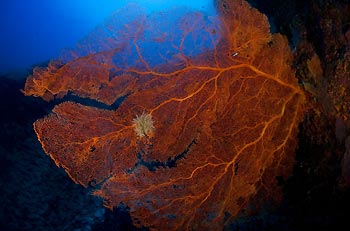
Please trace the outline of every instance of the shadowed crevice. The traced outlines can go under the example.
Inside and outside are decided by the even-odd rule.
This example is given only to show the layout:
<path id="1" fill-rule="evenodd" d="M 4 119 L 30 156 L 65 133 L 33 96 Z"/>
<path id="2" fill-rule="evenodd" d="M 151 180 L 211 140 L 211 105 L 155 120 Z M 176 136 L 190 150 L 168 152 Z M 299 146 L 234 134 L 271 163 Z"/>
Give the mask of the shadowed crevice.
<path id="1" fill-rule="evenodd" d="M 145 153 L 142 149 L 141 152 L 137 154 L 137 157 L 138 161 L 132 169 L 127 170 L 128 175 L 129 174 L 134 172 L 134 170 L 140 166 L 142 166 L 146 167 L 149 171 L 153 172 L 160 168 L 173 168 L 177 166 L 177 161 L 178 161 L 187 157 L 186 156 L 190 150 L 192 146 L 196 144 L 196 140 L 194 138 L 185 149 L 183 152 L 175 156 L 174 158 L 170 157 L 165 162 L 157 161 L 145 161 L 142 156 Z"/>

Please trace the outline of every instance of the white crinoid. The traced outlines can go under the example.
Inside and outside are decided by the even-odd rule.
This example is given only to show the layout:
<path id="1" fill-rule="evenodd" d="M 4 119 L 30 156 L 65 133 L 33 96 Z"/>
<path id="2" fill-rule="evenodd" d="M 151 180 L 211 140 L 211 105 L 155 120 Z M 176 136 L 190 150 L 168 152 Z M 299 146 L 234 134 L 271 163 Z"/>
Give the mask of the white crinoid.
<path id="1" fill-rule="evenodd" d="M 154 130 L 154 123 L 151 114 L 146 114 L 144 111 L 141 115 L 135 116 L 137 117 L 133 119 L 133 123 L 134 127 L 136 133 L 138 137 L 150 136 L 153 134 Z"/>

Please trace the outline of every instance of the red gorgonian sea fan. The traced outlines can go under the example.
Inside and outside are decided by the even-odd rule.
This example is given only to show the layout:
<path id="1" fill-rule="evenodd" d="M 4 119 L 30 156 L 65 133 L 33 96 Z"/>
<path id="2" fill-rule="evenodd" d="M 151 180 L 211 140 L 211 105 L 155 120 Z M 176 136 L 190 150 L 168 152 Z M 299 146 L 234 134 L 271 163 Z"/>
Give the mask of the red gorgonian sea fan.
<path id="1" fill-rule="evenodd" d="M 293 166 L 297 127 L 302 117 L 304 96 L 298 85 L 290 65 L 291 53 L 285 38 L 278 34 L 270 35 L 267 17 L 243 1 L 236 0 L 228 1 L 221 0 L 216 3 L 218 15 L 209 18 L 198 12 L 189 12 L 174 19 L 165 13 L 146 17 L 141 14 L 135 19 L 130 11 L 116 13 L 69 54 L 63 64 L 51 63 L 47 68 L 35 69 L 34 74 L 27 79 L 24 91 L 26 95 L 39 96 L 47 100 L 71 94 L 110 105 L 118 102 L 118 107 L 104 109 L 75 102 L 65 102 L 58 104 L 48 116 L 35 122 L 34 127 L 42 147 L 58 166 L 62 166 L 74 181 L 84 186 L 93 185 L 96 189 L 95 194 L 104 198 L 105 205 L 110 208 L 123 204 L 128 207 L 135 225 L 148 227 L 153 230 L 221 230 L 232 222 L 239 212 L 249 204 L 262 202 L 280 196 L 276 176 L 287 177 Z M 151 119 L 152 133 L 141 129 L 139 135 L 135 129 L 135 118 L 143 113 Z"/>

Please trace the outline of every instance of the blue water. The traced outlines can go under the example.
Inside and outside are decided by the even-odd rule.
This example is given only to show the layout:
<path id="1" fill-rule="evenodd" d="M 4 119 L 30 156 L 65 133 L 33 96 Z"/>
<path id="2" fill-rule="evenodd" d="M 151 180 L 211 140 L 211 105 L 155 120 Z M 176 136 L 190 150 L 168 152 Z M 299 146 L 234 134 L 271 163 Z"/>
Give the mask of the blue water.
<path id="1" fill-rule="evenodd" d="M 32 69 L 33 66 L 58 57 L 62 49 L 73 47 L 82 38 L 105 20 L 110 14 L 129 3 L 134 2 L 145 8 L 148 13 L 162 11 L 176 7 L 186 6 L 192 10 L 201 11 L 207 14 L 213 14 L 213 0 L 139 0 L 135 1 L 119 0 L 12 0 L 0 0 L 0 74 L 15 71 L 21 71 L 24 69 Z"/>

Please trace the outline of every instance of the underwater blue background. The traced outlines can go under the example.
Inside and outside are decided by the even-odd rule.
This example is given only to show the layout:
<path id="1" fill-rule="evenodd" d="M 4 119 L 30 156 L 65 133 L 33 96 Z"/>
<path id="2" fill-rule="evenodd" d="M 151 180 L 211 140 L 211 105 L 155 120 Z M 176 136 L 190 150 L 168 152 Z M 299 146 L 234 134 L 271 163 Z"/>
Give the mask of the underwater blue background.
<path id="1" fill-rule="evenodd" d="M 17 0 L 1 0 L 0 6 L 0 74 L 27 69 L 31 69 L 33 65 L 45 62 L 58 56 L 63 48 L 73 47 L 79 40 L 101 23 L 113 12 L 129 3 L 136 3 L 142 7 L 145 7 L 148 13 L 164 10 L 175 7 L 182 6 L 190 7 L 190 9 L 208 12 L 213 11 L 213 2 L 209 0 L 192 1 L 184 0 L 139 0 L 135 1 L 119 0 Z"/>

